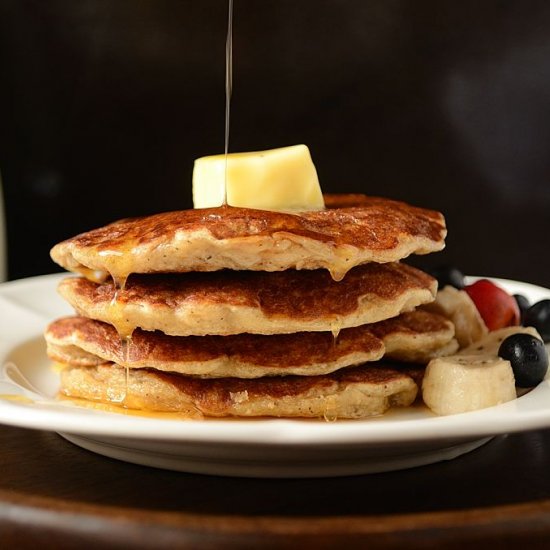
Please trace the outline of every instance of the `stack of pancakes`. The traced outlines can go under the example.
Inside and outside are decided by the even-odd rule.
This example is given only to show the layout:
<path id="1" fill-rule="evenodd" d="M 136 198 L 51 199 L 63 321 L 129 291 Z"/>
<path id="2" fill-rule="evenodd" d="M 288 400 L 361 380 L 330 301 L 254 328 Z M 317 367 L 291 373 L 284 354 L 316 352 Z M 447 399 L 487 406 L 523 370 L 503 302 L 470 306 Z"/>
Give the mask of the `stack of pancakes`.
<path id="1" fill-rule="evenodd" d="M 232 207 L 179 211 L 120 221 L 64 241 L 52 249 L 52 258 L 60 265 L 82 276 L 63 279 L 58 291 L 76 310 L 77 316 L 56 320 L 45 330 L 49 357 L 65 365 L 61 372 L 61 395 L 144 410 L 180 412 L 185 417 L 268 416 L 291 417 L 359 418 L 382 413 L 393 405 L 410 406 L 419 391 L 411 371 L 391 365 L 386 359 L 424 364 L 435 356 L 452 353 L 458 348 L 452 323 L 436 314 L 416 308 L 435 299 L 437 284 L 429 275 L 398 261 L 412 253 L 424 254 L 442 249 L 446 232 L 442 214 L 389 200 L 358 195 L 328 195 L 326 210 L 290 214 Z"/>

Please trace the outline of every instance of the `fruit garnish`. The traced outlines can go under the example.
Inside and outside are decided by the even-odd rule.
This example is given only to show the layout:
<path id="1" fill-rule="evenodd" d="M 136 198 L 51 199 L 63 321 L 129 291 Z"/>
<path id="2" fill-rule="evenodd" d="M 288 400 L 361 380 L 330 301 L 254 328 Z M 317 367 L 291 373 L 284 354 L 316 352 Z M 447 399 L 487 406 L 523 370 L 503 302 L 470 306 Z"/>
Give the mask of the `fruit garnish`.
<path id="1" fill-rule="evenodd" d="M 503 289 L 487 279 L 481 279 L 472 284 L 465 287 L 464 289 L 473 301 L 490 331 L 496 330 L 505 327 L 518 325 L 520 321 L 520 311 L 517 303 L 515 299 Z"/>
<path id="2" fill-rule="evenodd" d="M 427 366 L 422 385 L 422 396 L 425 403 L 433 412 L 439 415 L 447 415 L 476 410 L 497 405 L 515 399 L 516 395 L 513 372 L 509 362 L 494 356 L 472 355 L 457 355 L 433 359 Z"/>
<path id="3" fill-rule="evenodd" d="M 534 304 L 526 311 L 523 317 L 523 322 L 524 326 L 532 326 L 539 332 L 544 342 L 550 342 L 550 299 L 545 299 Z"/>
<path id="4" fill-rule="evenodd" d="M 443 289 L 439 289 L 434 302 L 424 305 L 423 309 L 437 313 L 452 321 L 455 327 L 455 337 L 460 347 L 463 348 L 480 339 L 489 332 L 475 305 L 466 292 L 447 285 Z"/>
<path id="5" fill-rule="evenodd" d="M 521 294 L 514 294 L 513 296 L 519 308 L 520 312 L 521 320 L 524 316 L 526 311 L 530 308 L 531 304 L 528 298 L 525 296 Z"/>
<path id="6" fill-rule="evenodd" d="M 543 342 L 539 339 L 528 334 L 515 334 L 506 338 L 502 343 L 498 352 L 499 357 L 510 361 L 516 382 L 516 385 L 520 387 L 533 387 L 543 381 L 548 369 L 548 354 Z"/>
<path id="7" fill-rule="evenodd" d="M 461 291 L 465 286 L 463 273 L 455 267 L 446 265 L 442 265 L 429 270 L 429 272 L 438 282 L 438 288 L 442 289 L 446 286 L 451 286 Z"/>

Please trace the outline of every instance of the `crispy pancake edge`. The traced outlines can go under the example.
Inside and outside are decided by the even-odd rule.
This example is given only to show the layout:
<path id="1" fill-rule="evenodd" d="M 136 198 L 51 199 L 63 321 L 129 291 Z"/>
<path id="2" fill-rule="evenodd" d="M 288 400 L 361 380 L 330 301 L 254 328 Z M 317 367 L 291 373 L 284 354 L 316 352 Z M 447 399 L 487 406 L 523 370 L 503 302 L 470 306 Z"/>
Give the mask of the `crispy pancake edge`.
<path id="1" fill-rule="evenodd" d="M 230 207 L 177 211 L 119 221 L 79 235 L 55 245 L 51 251 L 52 259 L 66 269 L 93 277 L 95 272 L 109 273 L 121 281 L 131 273 L 213 271 L 222 269 L 276 271 L 291 269 L 328 269 L 336 280 L 341 280 L 352 267 L 368 262 L 395 262 L 414 253 L 423 254 L 442 250 L 446 233 L 444 217 L 439 212 L 415 207 L 399 201 L 361 195 L 352 195 L 355 206 L 348 206 L 349 202 L 344 196 L 335 196 L 327 202 L 338 207 L 320 211 L 293 213 L 276 212 Z"/>

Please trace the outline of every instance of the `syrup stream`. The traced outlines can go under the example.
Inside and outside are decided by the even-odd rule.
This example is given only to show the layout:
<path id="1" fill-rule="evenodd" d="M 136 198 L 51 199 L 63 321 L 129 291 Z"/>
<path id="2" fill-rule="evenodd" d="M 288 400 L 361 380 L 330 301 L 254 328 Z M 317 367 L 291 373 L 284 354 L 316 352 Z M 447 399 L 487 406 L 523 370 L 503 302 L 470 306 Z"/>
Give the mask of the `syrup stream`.
<path id="1" fill-rule="evenodd" d="M 224 187 L 223 206 L 227 205 L 227 172 L 229 145 L 230 121 L 230 107 L 232 91 L 233 69 L 232 41 L 233 31 L 233 0 L 229 0 L 227 36 L 226 41 L 226 54 L 225 77 L 225 137 L 224 152 L 225 156 L 224 179 Z"/>

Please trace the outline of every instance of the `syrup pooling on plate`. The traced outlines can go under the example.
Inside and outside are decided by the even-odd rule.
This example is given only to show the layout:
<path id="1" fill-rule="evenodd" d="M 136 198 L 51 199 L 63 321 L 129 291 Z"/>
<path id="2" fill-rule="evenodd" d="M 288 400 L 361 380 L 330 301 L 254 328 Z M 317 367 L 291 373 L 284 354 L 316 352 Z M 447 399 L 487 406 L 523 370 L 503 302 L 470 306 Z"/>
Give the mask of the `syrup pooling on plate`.
<path id="1" fill-rule="evenodd" d="M 174 412 L 163 412 L 147 410 L 141 410 L 129 408 L 121 404 L 96 402 L 81 398 L 61 396 L 64 402 L 72 404 L 76 406 L 108 413 L 113 413 L 142 418 L 173 421 L 197 420 L 198 419 L 203 420 L 202 415 L 197 415 L 197 418 L 189 418 L 180 413 Z"/>

